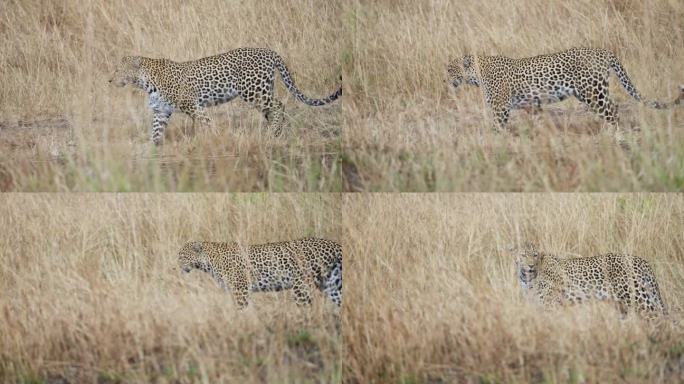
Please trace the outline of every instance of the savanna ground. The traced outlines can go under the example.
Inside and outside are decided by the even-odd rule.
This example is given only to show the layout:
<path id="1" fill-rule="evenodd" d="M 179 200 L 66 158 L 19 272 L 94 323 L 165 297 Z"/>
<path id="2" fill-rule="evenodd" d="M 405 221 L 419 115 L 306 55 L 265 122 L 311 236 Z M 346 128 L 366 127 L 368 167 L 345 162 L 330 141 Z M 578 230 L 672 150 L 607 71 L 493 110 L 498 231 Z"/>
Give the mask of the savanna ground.
<path id="1" fill-rule="evenodd" d="M 252 294 L 249 308 L 238 312 L 230 295 L 219 288 L 208 274 L 197 271 L 182 276 L 176 265 L 176 253 L 182 244 L 192 239 L 231 241 L 248 244 L 287 240 L 309 235 L 340 241 L 340 194 L 298 194 L 201 195 L 193 194 L 5 194 L 0 197 L 0 377 L 0 382 L 35 383 L 166 383 L 339 382 L 341 378 L 341 335 L 339 310 L 323 294 L 315 293 L 312 307 L 296 308 L 291 292 Z"/>
<path id="2" fill-rule="evenodd" d="M 342 324 L 344 338 L 343 375 L 345 382 L 454 383 L 544 383 L 557 382 L 582 383 L 643 383 L 682 382 L 684 378 L 684 237 L 684 197 L 680 195 L 546 194 L 525 195 L 481 194 L 381 195 L 345 195 L 344 200 L 345 282 L 345 307 Z M 632 314 L 621 320 L 618 310 L 607 303 L 543 310 L 524 300 L 509 247 L 526 239 L 538 242 L 542 249 L 562 257 L 589 256 L 613 251 L 639 255 L 648 260 L 655 272 L 670 315 L 652 323 Z"/>
<path id="3" fill-rule="evenodd" d="M 347 99 L 344 104 L 345 126 L 343 137 L 347 181 L 355 190 L 390 191 L 655 191 L 681 190 L 684 186 L 684 107 L 669 111 L 652 110 L 641 106 L 626 93 L 615 79 L 611 79 L 611 95 L 619 104 L 621 124 L 631 151 L 624 151 L 596 118 L 575 100 L 544 106 L 544 112 L 534 115 L 515 110 L 510 120 L 510 132 L 495 134 L 479 88 L 468 86 L 453 92 L 446 85 L 446 65 L 450 60 L 468 53 L 525 57 L 554 52 L 577 46 L 603 47 L 615 52 L 627 70 L 633 82 L 645 97 L 671 101 L 677 96 L 679 84 L 684 84 L 684 31 L 680 26 L 684 15 L 684 2 L 667 0 L 579 1 L 550 2 L 542 0 L 425 1 L 397 0 L 365 1 L 348 1 L 342 11 L 348 35 L 349 54 L 343 55 Z"/>
<path id="4" fill-rule="evenodd" d="M 260 112 L 238 100 L 208 109 L 217 130 L 201 129 L 191 132 L 191 120 L 182 113 L 174 113 L 167 130 L 165 145 L 157 150 L 151 143 L 151 117 L 145 92 L 129 87 L 120 90 L 107 82 L 122 55 L 135 55 L 167 58 L 177 61 L 192 60 L 246 46 L 271 48 L 283 56 L 299 88 L 311 97 L 327 96 L 339 85 L 341 20 L 338 2 L 296 0 L 285 3 L 266 1 L 209 1 L 188 3 L 181 1 L 151 1 L 85 2 L 73 0 L 55 2 L 10 0 L 3 2 L 0 22 L 0 191 L 334 191 L 343 189 L 339 168 L 341 123 L 341 99 L 326 107 L 315 108 L 299 103 L 287 91 L 278 77 L 275 94 L 285 103 L 287 127 L 281 138 L 273 138 Z"/>

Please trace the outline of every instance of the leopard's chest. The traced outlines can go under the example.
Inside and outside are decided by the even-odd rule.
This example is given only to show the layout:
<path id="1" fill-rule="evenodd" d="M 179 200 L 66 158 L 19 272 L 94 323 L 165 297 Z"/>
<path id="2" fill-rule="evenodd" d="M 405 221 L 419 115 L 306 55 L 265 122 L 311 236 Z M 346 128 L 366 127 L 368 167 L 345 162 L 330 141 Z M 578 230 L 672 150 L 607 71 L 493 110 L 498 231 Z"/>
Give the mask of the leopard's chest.
<path id="1" fill-rule="evenodd" d="M 175 105 L 162 95 L 159 91 L 155 89 L 149 92 L 148 102 L 151 109 L 155 112 L 159 112 L 167 114 L 173 113 L 175 109 Z"/>

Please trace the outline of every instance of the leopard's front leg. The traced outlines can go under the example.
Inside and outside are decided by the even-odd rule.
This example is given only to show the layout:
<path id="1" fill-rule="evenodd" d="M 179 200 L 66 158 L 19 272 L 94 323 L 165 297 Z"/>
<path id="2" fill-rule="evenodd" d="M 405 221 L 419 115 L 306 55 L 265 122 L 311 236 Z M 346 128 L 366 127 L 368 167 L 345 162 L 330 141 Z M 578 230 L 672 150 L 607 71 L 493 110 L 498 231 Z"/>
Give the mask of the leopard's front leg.
<path id="1" fill-rule="evenodd" d="M 163 110 L 157 110 L 153 112 L 153 117 L 152 132 L 151 137 L 154 144 L 158 146 L 163 143 L 163 138 L 164 132 L 169 120 L 172 113 L 171 111 Z"/>
<path id="2" fill-rule="evenodd" d="M 500 89 L 495 91 L 489 90 L 485 93 L 485 101 L 490 109 L 494 119 L 494 131 L 499 133 L 505 130 L 507 126 L 511 108 L 511 92 L 507 89 Z"/>
<path id="3" fill-rule="evenodd" d="M 248 304 L 249 286 L 247 279 L 247 275 L 243 268 L 244 268 L 244 264 L 241 264 L 241 268 L 236 268 L 234 271 L 228 272 L 228 284 L 229 288 L 232 292 L 235 303 L 238 309 L 242 309 L 246 308 Z"/>
<path id="4" fill-rule="evenodd" d="M 161 145 L 163 142 L 165 128 L 167 127 L 170 118 L 174 110 L 174 106 L 167 99 L 163 97 L 156 91 L 152 91 L 149 95 L 149 105 L 153 113 L 153 117 L 152 132 L 151 136 L 152 140 L 155 145 Z"/>

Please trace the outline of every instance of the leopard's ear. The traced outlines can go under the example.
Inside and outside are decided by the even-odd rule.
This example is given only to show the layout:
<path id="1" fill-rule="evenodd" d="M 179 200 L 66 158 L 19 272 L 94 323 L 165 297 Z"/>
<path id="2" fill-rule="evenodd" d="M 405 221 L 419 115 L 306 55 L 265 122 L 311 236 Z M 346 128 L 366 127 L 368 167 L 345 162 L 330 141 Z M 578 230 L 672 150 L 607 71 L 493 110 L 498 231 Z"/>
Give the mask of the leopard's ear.
<path id="1" fill-rule="evenodd" d="M 191 248 L 193 251 L 198 253 L 202 251 L 202 246 L 201 242 L 194 242 L 191 244 Z"/>
<path id="2" fill-rule="evenodd" d="M 463 58 L 463 65 L 464 69 L 470 68 L 473 64 L 473 59 L 472 55 L 465 55 Z"/>

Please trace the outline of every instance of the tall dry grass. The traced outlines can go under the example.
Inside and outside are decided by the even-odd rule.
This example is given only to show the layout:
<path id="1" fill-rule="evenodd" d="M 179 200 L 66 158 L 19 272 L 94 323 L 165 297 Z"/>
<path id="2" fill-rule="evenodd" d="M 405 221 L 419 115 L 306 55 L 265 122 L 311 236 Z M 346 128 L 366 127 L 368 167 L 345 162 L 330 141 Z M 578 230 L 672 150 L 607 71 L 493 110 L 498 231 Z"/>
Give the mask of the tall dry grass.
<path id="1" fill-rule="evenodd" d="M 340 214 L 341 196 L 333 194 L 278 195 L 152 194 L 0 194 L 0 378 L 0 382 L 120 383 L 253 382 L 339 382 L 341 378 L 341 352 L 340 311 L 320 293 L 309 308 L 296 308 L 290 292 L 254 294 L 247 309 L 239 312 L 229 294 L 219 289 L 207 274 L 196 271 L 182 277 L 176 267 L 176 252 L 189 239 L 236 241 L 246 244 L 286 240 L 311 235 L 341 240 Z"/>
<path id="2" fill-rule="evenodd" d="M 106 80 L 123 55 L 163 57 L 178 61 L 192 60 L 245 46 L 268 47 L 282 55 L 295 75 L 296 83 L 306 94 L 316 97 L 330 94 L 339 85 L 342 23 L 338 3 L 315 0 L 298 0 L 285 3 L 266 1 L 206 1 L 189 3 L 181 1 L 118 1 L 114 2 L 9 0 L 3 2 L 0 20 L 0 189 L 19 191 L 320 191 L 342 190 L 338 163 L 340 155 L 341 114 L 340 101 L 325 107 L 313 108 L 295 101 L 282 85 L 276 85 L 278 97 L 285 102 L 288 127 L 285 137 L 276 139 L 268 131 L 261 113 L 239 100 L 209 109 L 217 129 L 188 132 L 192 121 L 181 113 L 174 114 L 166 133 L 166 145 L 157 151 L 150 143 L 151 117 L 144 91 L 111 87 Z"/>
<path id="3" fill-rule="evenodd" d="M 342 325 L 344 342 L 343 375 L 345 382 L 371 383 L 390 382 L 410 383 L 427 382 L 531 383 L 544 382 L 595 383 L 623 382 L 636 383 L 681 382 L 684 377 L 684 228 L 684 197 L 680 195 L 545 194 L 541 195 L 463 194 L 402 195 L 345 195 L 344 200 L 345 277 L 347 284 Z M 651 263 L 671 315 L 659 322 L 644 322 L 634 315 L 621 320 L 618 310 L 609 305 L 589 305 L 542 310 L 525 301 L 518 284 L 513 259 L 506 249 L 522 239 L 537 241 L 542 248 L 561 257 L 587 256 L 612 251 L 640 255 Z"/>
<path id="4" fill-rule="evenodd" d="M 621 123 L 632 151 L 626 152 L 616 145 L 611 134 L 601 133 L 601 124 L 575 100 L 544 107 L 544 113 L 535 116 L 522 111 L 514 112 L 510 122 L 512 133 L 495 134 L 480 89 L 465 86 L 455 93 L 446 86 L 446 65 L 452 59 L 468 53 L 525 57 L 554 52 L 576 46 L 593 46 L 611 49 L 618 55 L 638 89 L 648 98 L 675 99 L 679 85 L 684 83 L 684 30 L 680 25 L 684 15 L 684 2 L 668 0 L 639 1 L 635 0 L 550 2 L 541 0 L 425 1 L 395 0 L 365 1 L 346 2 L 343 14 L 349 33 L 351 54 L 344 56 L 345 80 L 348 86 L 343 143 L 356 189 L 378 191 L 652 191 L 681 190 L 684 184 L 684 110 L 658 111 L 639 107 L 613 78 L 610 91 L 620 105 Z"/>

